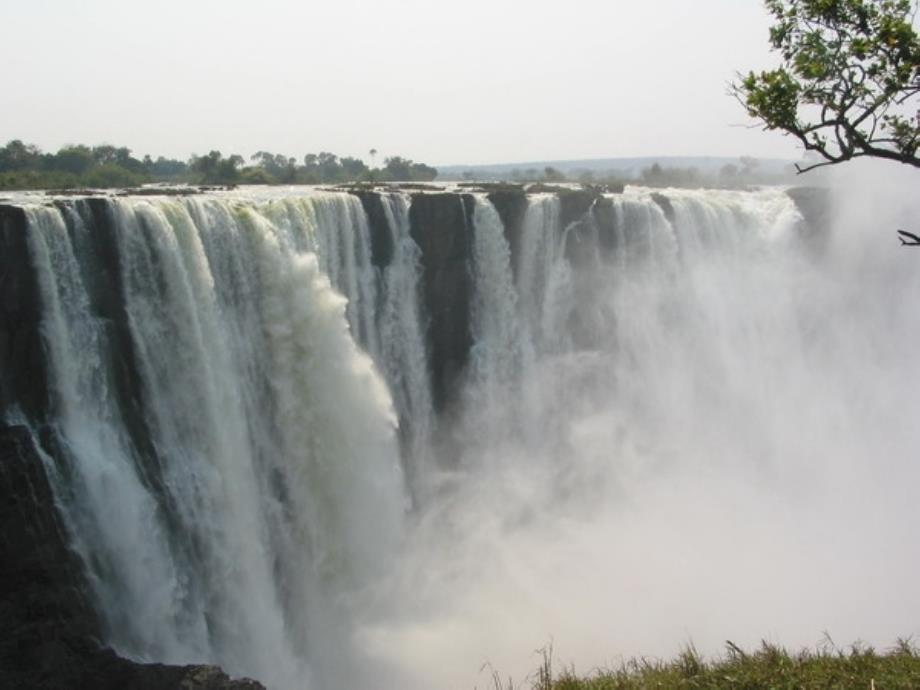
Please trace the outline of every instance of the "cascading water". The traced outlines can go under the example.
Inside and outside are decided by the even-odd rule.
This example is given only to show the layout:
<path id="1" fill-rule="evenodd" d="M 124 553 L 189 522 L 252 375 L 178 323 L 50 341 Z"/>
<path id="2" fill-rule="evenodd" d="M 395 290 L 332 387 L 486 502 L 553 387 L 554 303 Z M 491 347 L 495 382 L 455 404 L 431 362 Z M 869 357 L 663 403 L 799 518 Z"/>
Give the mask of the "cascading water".
<path id="1" fill-rule="evenodd" d="M 384 384 L 349 336 L 345 300 L 333 291 L 313 252 L 297 250 L 297 242 L 250 205 L 193 199 L 188 201 L 111 201 L 127 320 L 141 385 L 151 455 L 133 445 L 110 390 L 105 323 L 95 317 L 77 252 L 85 227 L 77 213 L 70 213 L 69 224 L 57 208 L 29 208 L 31 246 L 39 271 L 42 298 L 50 307 L 45 325 L 56 401 L 55 426 L 73 481 L 61 490 L 79 550 L 87 564 L 115 647 L 130 656 L 169 662 L 220 661 L 230 672 L 255 676 L 276 687 L 308 686 L 316 652 L 328 652 L 347 609 L 337 600 L 362 588 L 383 570 L 401 540 L 405 496 L 398 458 L 395 416 Z M 321 196 L 299 203 L 301 213 L 315 203 L 317 223 L 296 228 L 330 236 L 337 226 L 350 227 L 349 205 Z M 316 682 L 329 682 L 329 664 Z"/>
<path id="2" fill-rule="evenodd" d="M 418 243 L 411 197 L 396 191 L 378 193 L 383 228 L 374 226 L 357 195 L 311 191 L 117 199 L 27 206 L 29 246 L 40 288 L 53 403 L 46 445 L 56 459 L 55 488 L 76 549 L 85 562 L 110 645 L 134 658 L 171 662 L 213 662 L 282 690 L 309 687 L 471 687 L 484 660 L 509 673 L 534 664 L 528 651 L 554 637 L 560 653 L 592 665 L 622 654 L 671 653 L 689 637 L 709 651 L 727 637 L 744 644 L 777 632 L 785 644 L 806 644 L 825 627 L 844 635 L 889 636 L 914 632 L 904 606 L 873 627 L 872 607 L 840 615 L 847 588 L 909 583 L 917 562 L 902 556 L 917 509 L 904 488 L 919 477 L 908 461 L 920 446 L 920 432 L 895 420 L 920 382 L 911 349 L 920 325 L 913 311 L 878 306 L 890 293 L 920 296 L 917 272 L 873 268 L 854 286 L 852 250 L 814 255 L 802 240 L 801 217 L 785 192 L 652 191 L 629 187 L 624 194 L 597 196 L 574 216 L 560 193 L 528 195 L 516 226 L 506 226 L 496 200 L 482 192 L 460 198 L 469 237 L 459 276 L 469 276 L 470 353 L 447 414 L 436 415 L 431 377 L 431 294 L 439 274 Z M 829 537 L 839 527 L 858 540 L 883 529 L 890 539 L 865 547 L 868 563 L 903 562 L 903 569 L 856 564 Z M 849 508 L 885 495 L 888 512 L 869 521 Z M 382 236 L 393 250 L 384 264 L 373 253 Z M 828 589 L 826 572 L 852 572 Z"/>
<path id="3" fill-rule="evenodd" d="M 407 464 L 412 478 L 422 480 L 425 465 L 430 461 L 428 454 L 436 423 L 428 374 L 424 333 L 425 329 L 419 299 L 419 284 L 421 273 L 421 251 L 411 237 L 409 216 L 410 198 L 403 194 L 391 193 L 382 196 L 383 206 L 394 254 L 391 264 L 383 270 L 381 291 L 385 297 L 379 311 L 377 332 L 380 348 L 376 358 L 386 378 L 403 422 L 403 430 L 407 435 Z"/>
<path id="4" fill-rule="evenodd" d="M 504 235 L 504 228 L 498 213 L 492 204 L 482 196 L 476 196 L 473 218 L 474 235 L 473 248 L 473 263 L 472 334 L 474 343 L 471 354 L 471 376 L 475 383 L 473 389 L 482 389 L 486 399 L 471 403 L 471 407 L 483 406 L 487 414 L 492 413 L 493 397 L 498 390 L 508 386 L 519 373 L 523 348 L 527 350 L 529 343 L 524 343 L 517 312 L 517 296 L 513 284 L 510 249 Z"/>

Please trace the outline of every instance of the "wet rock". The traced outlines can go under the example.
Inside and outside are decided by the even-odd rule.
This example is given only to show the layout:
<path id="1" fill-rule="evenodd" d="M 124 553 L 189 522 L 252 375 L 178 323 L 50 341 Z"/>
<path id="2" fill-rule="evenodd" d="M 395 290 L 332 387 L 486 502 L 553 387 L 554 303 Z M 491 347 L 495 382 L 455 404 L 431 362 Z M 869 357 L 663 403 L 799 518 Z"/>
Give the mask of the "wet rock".
<path id="1" fill-rule="evenodd" d="M 30 251 L 28 246 L 25 212 L 19 207 L 0 205 L 0 418 L 5 418 L 15 404 L 30 421 L 39 422 L 46 416 L 48 405 L 48 390 L 46 376 L 46 359 L 40 330 L 42 306 Z"/>
<path id="2" fill-rule="evenodd" d="M 458 382 L 465 368 L 472 341 L 469 312 L 471 281 L 469 261 L 470 253 L 472 196 L 452 193 L 413 194 L 410 212 L 410 234 L 422 251 L 422 291 L 424 310 L 427 320 L 427 333 L 433 400 L 436 410 L 441 411 L 447 407 L 451 393 L 459 389 Z"/>
<path id="3" fill-rule="evenodd" d="M 522 186 L 507 186 L 493 189 L 486 195 L 500 216 L 504 229 L 505 238 L 508 243 L 511 256 L 511 267 L 516 281 L 520 254 L 523 223 L 528 204 L 527 198 Z"/>
<path id="4" fill-rule="evenodd" d="M 21 690 L 58 690 L 90 688 L 99 690 L 258 690 L 264 686 L 252 680 L 233 680 L 214 666 L 172 666 L 161 664 L 140 664 L 122 658 L 99 644 L 101 625 L 89 602 L 85 574 L 79 557 L 68 548 L 68 536 L 57 511 L 44 463 L 36 451 L 27 428 L 19 426 L 0 426 L 0 687 Z"/>
<path id="5" fill-rule="evenodd" d="M 392 260 L 395 248 L 380 193 L 360 188 L 349 188 L 348 192 L 359 198 L 367 215 L 370 229 L 371 249 L 371 260 L 373 265 L 379 268 L 384 268 L 389 265 Z"/>
<path id="6" fill-rule="evenodd" d="M 614 255 L 618 247 L 617 220 L 613 202 L 610 198 L 599 197 L 592 209 L 592 214 L 597 233 L 598 246 L 602 257 L 607 260 Z"/>
<path id="7" fill-rule="evenodd" d="M 673 224 L 675 221 L 675 211 L 669 198 L 658 192 L 654 192 L 650 196 L 661 209 L 669 223 Z"/>
<path id="8" fill-rule="evenodd" d="M 563 229 L 574 223 L 581 221 L 592 207 L 596 199 L 600 197 L 599 193 L 591 189 L 569 189 L 558 194 L 560 202 L 560 221 Z"/>

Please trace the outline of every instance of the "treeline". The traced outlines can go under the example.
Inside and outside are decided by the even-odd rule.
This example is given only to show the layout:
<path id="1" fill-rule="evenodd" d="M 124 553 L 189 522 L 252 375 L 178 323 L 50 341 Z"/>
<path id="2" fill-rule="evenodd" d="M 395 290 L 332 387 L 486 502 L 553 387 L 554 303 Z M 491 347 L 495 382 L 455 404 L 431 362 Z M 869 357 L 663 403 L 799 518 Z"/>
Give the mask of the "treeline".
<path id="1" fill-rule="evenodd" d="M 741 189 L 758 185 L 787 184 L 793 183 L 796 172 L 793 164 L 780 172 L 763 170 L 757 159 L 745 156 L 738 159 L 738 163 L 726 163 L 717 171 L 703 171 L 696 167 L 666 167 L 656 163 L 641 169 L 637 174 L 630 175 L 621 170 L 600 171 L 591 169 L 573 170 L 567 174 L 552 166 L 541 168 L 516 168 L 504 173 L 486 174 L 470 170 L 462 173 L 461 178 L 467 181 L 478 180 L 500 181 L 520 183 L 551 183 L 570 182 L 591 185 L 603 185 L 617 187 L 629 184 L 654 187 L 705 188 Z"/>
<path id="2" fill-rule="evenodd" d="M 139 159 L 127 147 L 71 145 L 64 146 L 55 153 L 44 153 L 35 145 L 13 139 L 0 149 L 0 189 L 38 189 L 130 187 L 153 182 L 200 184 L 331 184 L 356 181 L 431 181 L 437 176 L 437 169 L 399 156 L 386 157 L 382 167 L 368 167 L 361 159 L 338 156 L 328 152 L 306 155 L 302 160 L 261 150 L 247 160 L 236 154 L 226 156 L 215 150 L 203 156 L 194 155 L 187 161 L 147 155 Z M 372 159 L 378 152 L 371 150 Z"/>
<path id="3" fill-rule="evenodd" d="M 737 189 L 760 185 L 788 184 L 793 182 L 796 173 L 794 165 L 790 164 L 785 170 L 779 172 L 763 170 L 757 158 L 742 156 L 737 163 L 726 163 L 716 172 L 702 171 L 695 167 L 664 167 L 656 163 L 641 170 L 637 180 L 632 183 L 652 187 L 715 188 Z"/>

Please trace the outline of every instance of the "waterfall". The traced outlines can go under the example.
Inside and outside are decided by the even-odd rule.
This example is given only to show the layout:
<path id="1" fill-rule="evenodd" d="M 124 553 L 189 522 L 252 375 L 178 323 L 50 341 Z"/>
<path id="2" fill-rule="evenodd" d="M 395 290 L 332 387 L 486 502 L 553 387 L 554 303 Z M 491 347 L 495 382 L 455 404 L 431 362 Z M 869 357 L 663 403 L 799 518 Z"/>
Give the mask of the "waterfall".
<path id="1" fill-rule="evenodd" d="M 152 657 L 184 659 L 207 656 L 206 646 L 202 645 L 201 613 L 185 616 L 196 604 L 182 601 L 181 579 L 172 558 L 156 498 L 145 485 L 145 477 L 111 394 L 112 385 L 103 350 L 106 346 L 105 323 L 93 317 L 74 247 L 86 228 L 76 213 L 68 214 L 72 223 L 73 239 L 61 213 L 53 208 L 28 208 L 29 239 L 45 308 L 43 326 L 52 374 L 57 435 L 70 463 L 53 476 L 78 550 L 92 567 L 92 584 L 108 620 L 112 639 L 133 652 L 134 620 L 144 629 Z"/>
<path id="2" fill-rule="evenodd" d="M 124 308 L 141 385 L 150 451 L 134 446 L 110 391 L 105 324 L 95 318 L 72 236 L 86 231 L 79 215 L 50 208 L 29 208 L 30 238 L 47 312 L 44 326 L 57 404 L 55 426 L 68 463 L 61 474 L 72 477 L 64 503 L 115 647 L 135 658 L 179 663 L 207 660 L 224 664 L 229 672 L 256 676 L 277 687 L 297 687 L 308 679 L 313 658 L 346 613 L 334 600 L 368 585 L 399 546 L 406 500 L 399 466 L 395 413 L 385 385 L 368 356 L 354 345 L 346 318 L 346 300 L 336 293 L 313 252 L 298 249 L 290 237 L 251 204 L 229 205 L 205 198 L 183 201 L 112 200 L 108 208 L 116 232 Z M 373 329 L 358 311 L 367 293 L 359 269 L 344 261 L 346 282 L 358 295 L 351 317 L 369 338 Z M 339 226 L 358 229 L 352 207 L 323 197 L 311 200 L 316 218 L 339 211 Z M 321 223 L 297 228 L 315 238 L 328 229 Z"/>
<path id="3" fill-rule="evenodd" d="M 551 637 L 584 668 L 619 654 L 670 654 L 690 637 L 709 652 L 727 636 L 743 644 L 775 632 L 792 646 L 827 628 L 841 635 L 908 635 L 910 605 L 888 611 L 880 624 L 870 606 L 843 617 L 841 603 L 851 591 L 894 584 L 903 597 L 917 571 L 911 553 L 918 432 L 909 415 L 920 376 L 913 348 L 918 332 L 918 272 L 885 253 L 872 262 L 846 242 L 815 251 L 798 208 L 784 191 L 653 190 L 630 186 L 620 195 L 568 190 L 506 197 L 500 192 L 240 190 L 183 197 L 137 196 L 14 202 L 24 207 L 30 266 L 6 268 L 35 273 L 51 401 L 46 417 L 26 420 L 52 465 L 51 480 L 74 549 L 84 563 L 106 644 L 134 659 L 172 663 L 211 662 L 277 689 L 473 687 L 484 660 L 521 678 L 531 650 Z M 835 539 L 841 533 L 865 552 L 857 559 Z"/>
<path id="4" fill-rule="evenodd" d="M 524 345 L 518 322 L 517 308 L 518 296 L 512 282 L 510 249 L 504 235 L 504 228 L 498 213 L 492 204 L 482 196 L 476 196 L 473 218 L 474 235 L 473 250 L 473 265 L 472 332 L 474 345 L 471 353 L 472 377 L 490 393 L 496 388 L 510 383 L 520 365 L 520 350 Z M 487 406 L 493 401 L 484 401 Z"/>
<path id="5" fill-rule="evenodd" d="M 408 436 L 407 446 L 408 468 L 413 480 L 422 480 L 429 445 L 436 425 L 427 366 L 427 359 L 422 312 L 419 300 L 421 273 L 421 251 L 411 236 L 409 215 L 410 199 L 406 194 L 390 193 L 382 197 L 384 211 L 394 251 L 393 261 L 384 270 L 381 290 L 385 296 L 378 318 L 379 361 L 403 423 L 403 430 Z"/>
<path id="6" fill-rule="evenodd" d="M 524 326 L 531 340 L 539 350 L 563 347 L 566 339 L 563 314 L 568 305 L 570 278 L 568 265 L 562 257 L 564 229 L 560 227 L 560 202 L 557 196 L 549 194 L 539 194 L 530 199 L 523 222 L 521 255 L 518 270 L 517 290 L 521 298 Z"/>

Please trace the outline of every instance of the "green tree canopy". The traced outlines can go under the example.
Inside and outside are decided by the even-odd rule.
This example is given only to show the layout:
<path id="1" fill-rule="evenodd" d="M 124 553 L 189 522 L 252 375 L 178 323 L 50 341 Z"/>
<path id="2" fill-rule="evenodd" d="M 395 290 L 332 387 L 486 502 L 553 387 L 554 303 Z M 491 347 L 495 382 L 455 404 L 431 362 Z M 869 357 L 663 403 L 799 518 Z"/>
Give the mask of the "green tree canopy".
<path id="1" fill-rule="evenodd" d="M 37 167 L 41 159 L 41 152 L 36 146 L 24 143 L 20 140 L 10 140 L 5 147 L 0 148 L 0 171 L 20 170 Z"/>
<path id="2" fill-rule="evenodd" d="M 864 156 L 889 159 L 920 167 L 920 109 L 916 106 L 920 89 L 920 39 L 912 24 L 916 6 L 911 0 L 766 0 L 766 7 L 776 20 L 770 31 L 770 44 L 783 57 L 782 67 L 759 73 L 750 72 L 730 88 L 751 116 L 761 121 L 767 130 L 779 130 L 797 138 L 806 149 L 819 155 L 818 162 L 798 168 L 799 172 Z"/>
<path id="3" fill-rule="evenodd" d="M 128 187 L 153 182 L 224 184 L 334 184 L 364 180 L 433 180 L 437 175 L 437 170 L 430 166 L 397 156 L 387 159 L 387 169 L 370 169 L 360 158 L 342 157 L 330 152 L 311 153 L 304 156 L 301 166 L 297 158 L 261 149 L 250 157 L 250 165 L 239 155 L 224 156 L 219 150 L 212 150 L 205 155 L 193 155 L 188 162 L 148 155 L 136 159 L 129 148 L 103 144 L 94 146 L 66 145 L 54 153 L 43 153 L 37 146 L 15 139 L 0 147 L 0 189 L 23 189 L 89 187 Z"/>

